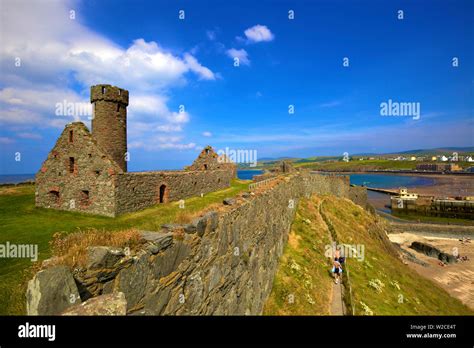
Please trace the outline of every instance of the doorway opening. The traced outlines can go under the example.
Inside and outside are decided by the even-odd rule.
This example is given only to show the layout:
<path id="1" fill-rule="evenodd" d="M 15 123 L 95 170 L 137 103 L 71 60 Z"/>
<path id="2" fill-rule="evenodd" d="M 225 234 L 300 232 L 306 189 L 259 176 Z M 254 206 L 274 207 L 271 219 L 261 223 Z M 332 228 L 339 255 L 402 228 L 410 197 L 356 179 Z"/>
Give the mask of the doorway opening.
<path id="1" fill-rule="evenodd" d="M 164 184 L 162 184 L 159 189 L 159 203 L 166 203 L 168 200 L 168 190 L 166 185 Z"/>

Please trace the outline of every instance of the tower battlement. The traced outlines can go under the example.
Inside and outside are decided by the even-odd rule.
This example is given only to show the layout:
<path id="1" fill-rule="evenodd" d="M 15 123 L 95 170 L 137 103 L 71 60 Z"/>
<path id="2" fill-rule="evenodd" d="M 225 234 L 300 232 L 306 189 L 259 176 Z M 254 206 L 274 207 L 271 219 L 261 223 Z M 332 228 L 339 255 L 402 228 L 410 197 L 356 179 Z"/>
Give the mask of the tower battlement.
<path id="1" fill-rule="evenodd" d="M 129 92 L 126 90 L 118 87 L 105 84 L 101 84 L 99 85 L 91 86 L 91 90 L 90 99 L 91 103 L 93 103 L 100 100 L 103 101 L 113 102 L 122 104 L 127 107 L 129 103 Z"/>

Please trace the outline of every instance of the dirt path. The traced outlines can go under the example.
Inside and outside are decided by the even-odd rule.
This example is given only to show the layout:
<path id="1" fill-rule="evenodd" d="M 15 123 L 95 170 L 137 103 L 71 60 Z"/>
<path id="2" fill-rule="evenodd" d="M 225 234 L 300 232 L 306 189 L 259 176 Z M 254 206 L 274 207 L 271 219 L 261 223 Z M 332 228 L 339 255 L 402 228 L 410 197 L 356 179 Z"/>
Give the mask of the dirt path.
<path id="1" fill-rule="evenodd" d="M 343 285 L 341 283 L 335 284 L 334 280 L 332 280 L 332 289 L 330 309 L 330 315 L 336 316 L 340 316 L 344 315 L 344 309 L 343 298 L 342 293 L 343 293 L 342 289 Z M 321 219 L 325 226 L 332 245 L 334 242 L 331 232 L 329 228 L 321 214 Z M 318 209 L 321 213 L 321 206 L 324 200 L 319 203 Z"/>
<path id="2" fill-rule="evenodd" d="M 333 290 L 332 288 L 333 293 L 331 305 L 331 315 L 341 316 L 344 315 L 344 309 L 342 297 L 342 283 L 336 284 L 333 281 Z"/>

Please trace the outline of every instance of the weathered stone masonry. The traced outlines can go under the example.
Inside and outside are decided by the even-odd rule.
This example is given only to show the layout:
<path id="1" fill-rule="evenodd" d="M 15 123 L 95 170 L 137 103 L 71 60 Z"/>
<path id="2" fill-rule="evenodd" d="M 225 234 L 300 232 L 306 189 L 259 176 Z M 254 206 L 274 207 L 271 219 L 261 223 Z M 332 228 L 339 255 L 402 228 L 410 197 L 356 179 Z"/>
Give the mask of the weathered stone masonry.
<path id="1" fill-rule="evenodd" d="M 127 152 L 126 121 L 129 98 L 128 91 L 109 85 L 91 86 L 91 100 L 93 107 L 92 134 L 82 122 L 75 122 L 67 125 L 36 176 L 36 206 L 40 207 L 84 212 L 114 217 L 120 214 L 139 210 L 153 205 L 182 199 L 229 187 L 232 179 L 236 173 L 236 164 L 221 161 L 210 145 L 202 150 L 195 162 L 184 171 L 157 171 L 134 173 L 127 173 Z"/>
<path id="2" fill-rule="evenodd" d="M 138 315 L 216 315 L 261 314 L 265 302 L 271 290 L 274 276 L 287 239 L 299 199 L 312 194 L 328 194 L 349 198 L 351 190 L 347 177 L 322 176 L 302 172 L 279 177 L 275 186 L 254 195 L 245 193 L 223 211 L 206 213 L 189 225 L 167 225 L 161 232 L 141 232 L 146 243 L 141 251 L 129 257 L 119 250 L 111 250 L 107 259 L 114 261 L 106 266 L 104 261 L 99 268 L 94 259 L 98 251 L 103 253 L 103 247 L 92 248 L 90 265 L 86 270 L 73 274 L 83 301 L 91 297 L 100 302 L 100 296 L 121 293 L 125 294 L 127 313 Z M 32 281 L 28 291 L 30 297 L 35 299 L 39 282 Z M 81 313 L 79 308 L 70 307 L 68 313 Z M 44 302 L 48 298 L 47 294 L 42 294 Z M 176 231 L 185 231 L 177 235 Z"/>
<path id="3" fill-rule="evenodd" d="M 116 197 L 117 213 L 119 214 L 142 209 L 150 205 L 150 202 L 160 202 L 160 188 L 162 186 L 174 188 L 168 191 L 165 190 L 164 201 L 174 201 L 211 192 L 228 187 L 233 177 L 232 171 L 224 170 L 212 170 L 210 171 L 177 171 L 155 172 L 127 173 L 123 173 L 117 174 L 116 179 L 117 190 Z M 154 187 L 158 189 L 155 190 L 149 190 Z"/>

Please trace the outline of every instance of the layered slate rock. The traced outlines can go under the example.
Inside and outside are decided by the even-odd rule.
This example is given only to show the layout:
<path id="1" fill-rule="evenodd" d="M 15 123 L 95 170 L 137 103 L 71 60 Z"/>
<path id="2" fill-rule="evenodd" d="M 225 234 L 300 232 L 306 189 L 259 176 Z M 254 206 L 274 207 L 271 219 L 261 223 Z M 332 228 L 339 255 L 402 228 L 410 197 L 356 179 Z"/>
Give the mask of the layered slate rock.
<path id="1" fill-rule="evenodd" d="M 102 295 L 90 299 L 82 303 L 69 308 L 61 314 L 67 316 L 72 316 L 76 315 L 81 316 L 104 315 L 108 316 L 121 315 L 126 315 L 127 306 L 127 302 L 125 296 L 122 292 L 117 292 L 119 293 L 114 293 Z"/>
<path id="2" fill-rule="evenodd" d="M 55 266 L 38 272 L 33 279 L 29 281 L 27 292 L 27 315 L 56 315 L 62 312 L 66 309 L 76 304 L 81 302 L 78 289 L 71 273 L 66 266 Z"/>
<path id="3" fill-rule="evenodd" d="M 436 258 L 445 263 L 454 263 L 457 261 L 455 256 L 452 255 L 447 253 L 443 252 L 437 248 L 429 244 L 417 241 L 416 241 L 411 244 L 410 248 L 411 248 L 426 255 L 430 257 Z"/>
<path id="4" fill-rule="evenodd" d="M 104 268 L 111 268 L 115 266 L 125 255 L 124 251 L 120 248 L 114 248 L 103 246 L 88 247 L 88 263 L 87 268 L 91 269 Z"/>

